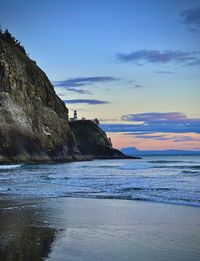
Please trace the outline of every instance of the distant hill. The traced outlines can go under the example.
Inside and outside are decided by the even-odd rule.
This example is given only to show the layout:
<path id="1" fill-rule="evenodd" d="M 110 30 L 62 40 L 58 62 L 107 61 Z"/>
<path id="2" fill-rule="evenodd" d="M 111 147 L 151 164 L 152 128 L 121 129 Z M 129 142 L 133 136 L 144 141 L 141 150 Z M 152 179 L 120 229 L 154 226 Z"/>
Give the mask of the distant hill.
<path id="1" fill-rule="evenodd" d="M 125 147 L 127 148 L 122 148 L 121 151 L 125 154 L 131 156 L 137 156 L 160 155 L 158 156 L 163 155 L 200 155 L 200 151 L 186 150 L 173 150 L 175 149 L 167 150 L 138 150 L 137 148 L 133 147 Z"/>

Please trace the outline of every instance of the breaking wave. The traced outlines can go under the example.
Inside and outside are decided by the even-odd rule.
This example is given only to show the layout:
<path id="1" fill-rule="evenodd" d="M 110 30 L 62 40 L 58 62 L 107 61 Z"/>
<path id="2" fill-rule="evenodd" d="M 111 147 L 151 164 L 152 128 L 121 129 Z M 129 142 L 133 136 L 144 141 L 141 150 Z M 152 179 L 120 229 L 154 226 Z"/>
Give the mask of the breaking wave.
<path id="1" fill-rule="evenodd" d="M 18 168 L 22 166 L 22 164 L 10 164 L 6 165 L 0 165 L 0 170 L 2 170 L 13 169 Z"/>

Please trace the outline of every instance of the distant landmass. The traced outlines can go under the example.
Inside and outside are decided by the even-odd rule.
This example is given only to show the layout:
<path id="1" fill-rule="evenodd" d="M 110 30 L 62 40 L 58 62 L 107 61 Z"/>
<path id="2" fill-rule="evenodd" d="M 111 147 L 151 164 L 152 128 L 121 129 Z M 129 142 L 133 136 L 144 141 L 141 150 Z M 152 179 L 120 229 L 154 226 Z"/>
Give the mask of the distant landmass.
<path id="1" fill-rule="evenodd" d="M 121 151 L 125 154 L 131 156 L 143 156 L 154 155 L 158 156 L 163 155 L 200 155 L 200 149 L 199 151 L 189 150 L 177 150 L 173 149 L 167 150 L 138 150 L 137 148 L 133 147 L 125 147 L 127 148 L 122 148 Z"/>

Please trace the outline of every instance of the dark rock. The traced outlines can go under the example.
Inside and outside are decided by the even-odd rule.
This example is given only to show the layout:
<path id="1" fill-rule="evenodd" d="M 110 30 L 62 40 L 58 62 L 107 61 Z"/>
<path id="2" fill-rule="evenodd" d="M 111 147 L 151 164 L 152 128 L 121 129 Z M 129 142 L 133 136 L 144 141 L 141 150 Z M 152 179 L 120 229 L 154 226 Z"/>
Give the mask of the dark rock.
<path id="1" fill-rule="evenodd" d="M 76 121 L 68 122 L 75 136 L 76 142 L 77 140 L 78 147 L 82 154 L 87 156 L 91 158 L 104 159 L 112 159 L 133 158 L 124 154 L 118 150 L 113 148 L 110 139 L 107 137 L 105 132 L 92 121 L 90 120 L 80 120 Z"/>

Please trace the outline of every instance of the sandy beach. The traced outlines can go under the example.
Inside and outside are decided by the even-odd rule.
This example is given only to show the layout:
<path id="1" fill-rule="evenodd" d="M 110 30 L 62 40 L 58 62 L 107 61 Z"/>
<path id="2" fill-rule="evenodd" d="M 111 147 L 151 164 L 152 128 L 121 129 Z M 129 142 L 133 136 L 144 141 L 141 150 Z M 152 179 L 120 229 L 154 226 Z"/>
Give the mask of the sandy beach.
<path id="1" fill-rule="evenodd" d="M 4 200 L 0 201 L 0 258 L 1 261 L 18 260 L 47 260 L 51 261 L 86 260 L 150 260 L 155 261 L 160 260 L 164 261 L 171 260 L 200 260 L 200 208 L 195 207 L 136 201 L 104 199 L 52 198 L 52 199 L 16 200 L 11 201 Z"/>

